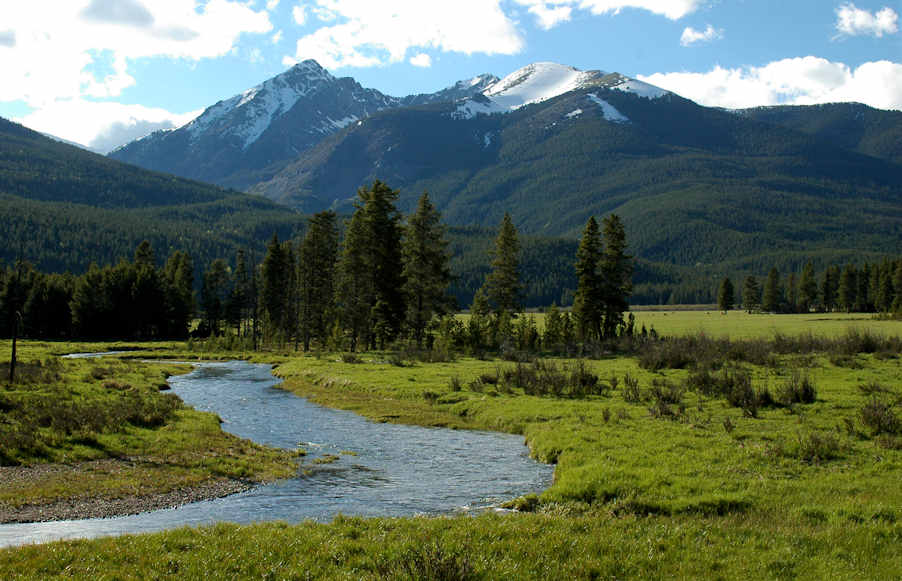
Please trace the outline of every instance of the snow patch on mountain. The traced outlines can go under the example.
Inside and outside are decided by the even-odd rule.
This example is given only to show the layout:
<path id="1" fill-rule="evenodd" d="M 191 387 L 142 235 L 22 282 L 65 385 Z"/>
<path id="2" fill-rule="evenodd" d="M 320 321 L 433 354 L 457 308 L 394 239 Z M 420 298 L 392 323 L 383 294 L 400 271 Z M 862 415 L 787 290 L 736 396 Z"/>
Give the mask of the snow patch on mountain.
<path id="1" fill-rule="evenodd" d="M 621 113 L 612 105 L 603 99 L 599 98 L 595 93 L 587 93 L 587 97 L 601 108 L 603 116 L 609 121 L 620 123 L 626 123 L 630 121 L 628 118 Z"/>
<path id="2" fill-rule="evenodd" d="M 566 118 L 574 118 L 580 116 L 583 112 L 583 110 L 579 108 L 565 115 Z"/>
<path id="3" fill-rule="evenodd" d="M 286 113 L 301 99 L 325 83 L 334 81 L 334 77 L 313 61 L 308 60 L 298 64 L 287 71 L 239 94 L 210 107 L 205 112 L 185 126 L 193 141 L 211 129 L 220 129 L 240 139 L 245 149 L 255 142 L 277 118 Z"/>
<path id="4" fill-rule="evenodd" d="M 542 102 L 581 87 L 588 80 L 594 77 L 599 73 L 580 71 L 572 67 L 548 62 L 541 62 L 528 65 L 512 73 L 486 89 L 483 94 L 491 99 L 498 107 L 511 111 L 532 103 Z"/>
<path id="5" fill-rule="evenodd" d="M 612 85 L 611 89 L 632 93 L 644 98 L 653 99 L 658 99 L 670 93 L 670 92 L 645 82 L 625 77 L 621 77 L 622 79 L 619 83 Z"/>

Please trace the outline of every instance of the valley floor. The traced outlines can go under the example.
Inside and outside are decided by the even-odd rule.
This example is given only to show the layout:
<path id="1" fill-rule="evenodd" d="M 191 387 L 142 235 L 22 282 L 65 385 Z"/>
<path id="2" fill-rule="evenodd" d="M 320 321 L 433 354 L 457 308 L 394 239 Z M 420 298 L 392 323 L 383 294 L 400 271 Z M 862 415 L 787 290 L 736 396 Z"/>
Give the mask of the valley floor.
<path id="1" fill-rule="evenodd" d="M 476 517 L 380 519 L 338 518 L 332 523 L 221 525 L 136 536 L 61 543 L 0 551 L 0 577 L 233 578 L 412 579 L 691 578 L 734 579 L 899 579 L 902 572 L 902 429 L 898 417 L 902 399 L 902 364 L 898 321 L 810 321 L 794 335 L 783 317 L 654 313 L 657 329 L 680 318 L 674 337 L 635 356 L 608 356 L 584 363 L 598 381 L 593 392 L 539 392 L 522 380 L 531 373 L 572 373 L 578 361 L 549 357 L 540 364 L 466 358 L 431 364 L 374 352 L 353 358 L 330 354 L 263 353 L 252 356 L 275 364 L 284 388 L 328 406 L 351 410 L 378 421 L 522 433 L 536 459 L 556 465 L 555 484 L 541 495 L 513 500 L 509 505 L 525 511 Z M 717 327 L 698 332 L 706 318 L 716 317 Z M 715 338 L 726 335 L 756 338 L 745 342 Z M 216 358 L 239 355 L 212 350 L 205 356 Z M 173 346 L 172 357 L 186 357 L 183 347 Z"/>

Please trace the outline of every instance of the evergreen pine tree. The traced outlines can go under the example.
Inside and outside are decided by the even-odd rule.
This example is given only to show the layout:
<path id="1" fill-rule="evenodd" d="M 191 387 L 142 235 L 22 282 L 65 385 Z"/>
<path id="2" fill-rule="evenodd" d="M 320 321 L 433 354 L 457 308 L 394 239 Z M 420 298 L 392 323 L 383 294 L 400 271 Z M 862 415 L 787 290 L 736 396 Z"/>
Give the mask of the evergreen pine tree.
<path id="1" fill-rule="evenodd" d="M 734 290 L 734 286 L 729 277 L 724 277 L 719 285 L 718 294 L 718 306 L 719 310 L 726 312 L 732 309 L 735 303 Z"/>
<path id="2" fill-rule="evenodd" d="M 601 340 L 603 323 L 605 312 L 603 302 L 603 288 L 601 274 L 602 248 L 601 232 L 593 215 L 587 222 L 577 252 L 575 265 L 577 280 L 577 289 L 574 296 L 573 309 L 573 315 L 577 323 L 578 334 L 583 341 Z"/>
<path id="3" fill-rule="evenodd" d="M 848 264 L 843 269 L 840 278 L 837 293 L 837 298 L 839 306 L 847 312 L 851 312 L 856 309 L 857 302 L 858 280 L 858 273 L 854 264 Z"/>
<path id="4" fill-rule="evenodd" d="M 186 252 L 177 250 L 170 255 L 164 267 L 164 276 L 167 286 L 168 336 L 181 338 L 187 336 L 189 325 L 194 314 L 195 309 L 193 264 L 191 258 Z"/>
<path id="5" fill-rule="evenodd" d="M 371 265 L 370 242 L 366 219 L 362 209 L 359 205 L 348 223 L 337 267 L 337 273 L 335 302 L 339 310 L 344 327 L 350 334 L 350 350 L 355 352 L 361 343 L 366 347 L 370 338 L 370 317 L 375 295 L 375 291 Z"/>
<path id="6" fill-rule="evenodd" d="M 825 270 L 821 294 L 823 301 L 823 306 L 824 310 L 829 312 L 835 310 L 836 306 L 840 275 L 839 267 L 835 265 L 831 265 Z"/>
<path id="7" fill-rule="evenodd" d="M 267 252 L 261 266 L 261 279 L 260 296 L 264 326 L 264 339 L 268 342 L 283 342 L 290 339 L 296 318 L 294 310 L 295 264 L 291 243 L 281 243 L 275 233 L 267 246 Z"/>
<path id="8" fill-rule="evenodd" d="M 300 247 L 299 258 L 300 309 L 299 318 L 299 325 L 305 351 L 309 351 L 311 338 L 316 338 L 323 346 L 327 341 L 331 317 L 334 310 L 336 267 L 338 256 L 338 234 L 335 212 L 325 211 L 314 215 L 310 220 L 309 227 Z"/>
<path id="9" fill-rule="evenodd" d="M 509 214 L 505 213 L 499 228 L 499 232 L 496 238 L 493 260 L 491 264 L 492 269 L 483 286 L 486 296 L 493 305 L 497 315 L 504 313 L 512 314 L 518 312 L 521 307 L 521 296 L 523 286 L 520 281 L 519 267 L 520 253 L 520 245 L 517 232 Z"/>
<path id="10" fill-rule="evenodd" d="M 871 268 L 869 264 L 864 263 L 858 274 L 858 281 L 856 297 L 856 304 L 855 311 L 860 312 L 869 312 L 873 311 L 872 298 L 870 291 Z"/>
<path id="11" fill-rule="evenodd" d="M 220 324 L 225 315 L 224 308 L 228 290 L 230 274 L 228 266 L 224 260 L 220 258 L 213 261 L 204 273 L 201 291 L 201 304 L 203 311 L 203 324 L 211 336 L 221 334 Z"/>
<path id="12" fill-rule="evenodd" d="M 762 300 L 762 310 L 766 312 L 779 312 L 783 299 L 782 294 L 782 290 L 780 286 L 780 276 L 776 267 L 772 267 L 769 272 L 764 286 Z"/>
<path id="13" fill-rule="evenodd" d="M 371 309 L 371 341 L 378 341 L 380 347 L 395 339 L 401 331 L 405 314 L 404 286 L 401 244 L 401 216 L 394 205 L 400 193 L 377 179 L 370 188 L 361 188 L 358 193 L 363 205 L 368 240 L 371 272 L 374 294 Z"/>
<path id="14" fill-rule="evenodd" d="M 748 275 L 744 281 L 742 297 L 743 301 L 743 305 L 747 312 L 751 313 L 759 309 L 761 305 L 761 287 L 757 280 L 754 276 Z"/>
<path id="15" fill-rule="evenodd" d="M 409 218 L 402 247 L 404 289 L 407 307 L 406 323 L 417 343 L 421 348 L 427 324 L 437 315 L 442 316 L 447 312 L 450 302 L 447 290 L 451 280 L 449 264 L 448 243 L 445 238 L 444 229 L 440 222 L 440 214 L 431 203 L 426 192 L 420 198 L 415 212 Z"/>
<path id="16" fill-rule="evenodd" d="M 813 262 L 808 261 L 803 268 L 799 285 L 799 310 L 804 313 L 808 312 L 817 304 L 818 294 L 817 284 L 814 272 Z"/>
<path id="17" fill-rule="evenodd" d="M 624 226 L 617 214 L 612 214 L 603 219 L 603 248 L 601 266 L 602 289 L 601 294 L 601 299 L 604 311 L 603 332 L 603 338 L 610 338 L 616 336 L 619 330 L 623 325 L 623 313 L 629 309 L 629 298 L 632 292 L 632 274 L 633 268 L 632 257 L 626 253 L 626 238 Z"/>

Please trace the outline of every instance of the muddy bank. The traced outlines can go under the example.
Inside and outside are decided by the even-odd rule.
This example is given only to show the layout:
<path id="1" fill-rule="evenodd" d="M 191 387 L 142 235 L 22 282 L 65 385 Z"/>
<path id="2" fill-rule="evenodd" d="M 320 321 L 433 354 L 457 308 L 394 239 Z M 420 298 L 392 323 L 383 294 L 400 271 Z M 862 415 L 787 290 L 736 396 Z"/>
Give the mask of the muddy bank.
<path id="1" fill-rule="evenodd" d="M 194 502 L 218 498 L 245 491 L 253 487 L 252 483 L 224 478 L 218 478 L 197 486 L 178 489 L 163 493 L 144 495 L 126 495 L 116 498 L 108 498 L 101 496 L 84 496 L 42 503 L 28 504 L 15 507 L 0 501 L 0 523 L 22 523 L 122 516 L 166 508 L 171 508 Z M 49 478 L 77 479 L 89 471 L 101 469 L 112 470 L 132 464 L 123 460 L 100 460 L 69 465 L 57 464 L 11 467 L 0 467 L 0 488 L 17 487 Z"/>

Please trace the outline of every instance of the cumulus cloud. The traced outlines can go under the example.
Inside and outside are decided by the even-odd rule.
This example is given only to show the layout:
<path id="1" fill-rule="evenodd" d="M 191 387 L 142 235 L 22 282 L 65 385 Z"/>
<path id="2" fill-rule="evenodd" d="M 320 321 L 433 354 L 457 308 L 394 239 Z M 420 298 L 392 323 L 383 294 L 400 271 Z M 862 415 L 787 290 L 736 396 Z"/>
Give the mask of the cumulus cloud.
<path id="1" fill-rule="evenodd" d="M 514 0 L 517 4 L 528 7 L 528 12 L 535 16 L 537 25 L 544 30 L 548 30 L 563 22 L 571 20 L 573 10 L 586 10 L 593 14 L 598 15 L 610 13 L 616 15 L 624 9 L 641 9 L 675 20 L 679 19 L 693 12 L 701 5 L 703 0 Z"/>
<path id="2" fill-rule="evenodd" d="M 877 108 L 902 110 L 902 64 L 888 61 L 867 62 L 854 69 L 845 64 L 811 56 L 775 61 L 761 67 L 723 68 L 718 66 L 706 73 L 681 72 L 638 75 L 639 79 L 669 90 L 704 105 L 734 108 L 784 104 L 801 105 L 851 101 L 860 102 Z"/>
<path id="3" fill-rule="evenodd" d="M 570 20 L 572 13 L 572 7 L 568 5 L 555 5 L 549 2 L 534 2 L 528 6 L 528 11 L 535 16 L 538 26 L 545 30 L 549 30 L 559 24 Z"/>
<path id="4" fill-rule="evenodd" d="M 886 34 L 895 34 L 898 30 L 898 15 L 892 8 L 884 7 L 876 13 L 872 13 L 866 10 L 857 8 L 853 3 L 849 2 L 839 7 L 836 11 L 837 15 L 836 28 L 839 37 L 869 35 L 879 38 Z"/>
<path id="5" fill-rule="evenodd" d="M 673 20 L 677 20 L 697 10 L 702 4 L 704 0 L 580 0 L 578 3 L 581 8 L 587 8 L 594 14 L 617 13 L 626 8 L 640 9 L 664 16 Z"/>
<path id="6" fill-rule="evenodd" d="M 296 24 L 303 26 L 306 21 L 306 11 L 304 5 L 300 4 L 293 7 L 292 12 L 292 16 Z"/>
<path id="7" fill-rule="evenodd" d="M 51 11 L 41 2 L 14 2 L 4 7 L 4 24 L 16 33 L 3 45 L 8 47 L 0 64 L 0 68 L 4 81 L 0 87 L 0 101 L 24 101 L 32 107 L 40 108 L 60 99 L 75 99 L 85 96 L 116 96 L 135 81 L 128 73 L 128 61 L 146 57 L 165 57 L 195 60 L 218 57 L 230 53 L 240 35 L 246 33 L 268 33 L 273 28 L 266 11 L 256 11 L 247 3 L 236 0 L 210 0 L 204 3 L 197 0 L 140 2 L 136 0 L 72 0 L 56 3 Z M 99 78 L 91 71 L 101 54 L 112 54 L 113 72 Z"/>
<path id="8" fill-rule="evenodd" d="M 419 53 L 409 59 L 410 64 L 414 65 L 414 66 L 426 68 L 431 67 L 432 61 L 430 55 L 425 53 Z"/>
<path id="9" fill-rule="evenodd" d="M 109 102 L 96 102 L 77 99 L 72 99 L 57 102 L 15 120 L 35 130 L 43 132 L 77 143 L 104 154 L 121 145 L 160 129 L 170 129 L 184 125 L 203 111 L 194 111 L 181 114 L 174 113 L 158 108 L 151 108 L 139 105 L 126 105 Z M 104 120 L 98 123 L 98 119 Z"/>
<path id="10" fill-rule="evenodd" d="M 698 31 L 691 27 L 686 27 L 683 31 L 680 42 L 682 46 L 691 46 L 695 44 L 711 42 L 712 41 L 722 39 L 724 33 L 723 29 L 716 29 L 709 23 L 704 31 Z"/>
<path id="11" fill-rule="evenodd" d="M 154 18 L 144 5 L 136 0 L 91 0 L 90 4 L 81 11 L 80 16 L 86 19 L 104 23 L 129 25 L 139 27 L 147 27 L 153 24 Z"/>
<path id="12" fill-rule="evenodd" d="M 367 0 L 316 0 L 311 10 L 318 19 L 325 20 L 334 17 L 337 24 L 324 26 L 297 41 L 295 54 L 282 60 L 287 64 L 312 57 L 327 68 L 338 68 L 346 66 L 369 67 L 404 61 L 411 50 L 419 52 L 428 48 L 467 54 L 515 54 L 523 48 L 524 42 L 515 25 L 501 9 L 499 0 L 462 0 L 452 3 L 431 3 L 420 0 L 385 0 L 378 2 Z"/>
<path id="13" fill-rule="evenodd" d="M 2 30 L 0 33 L 0 47 L 5 47 L 10 48 L 15 47 L 16 43 L 16 35 L 14 30 Z"/>
<path id="14" fill-rule="evenodd" d="M 271 36 L 271 40 L 272 44 L 278 44 L 282 39 L 283 35 L 283 31 L 280 29 L 275 33 Z"/>

